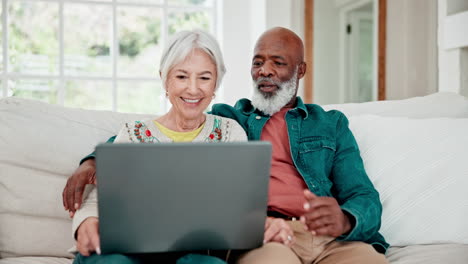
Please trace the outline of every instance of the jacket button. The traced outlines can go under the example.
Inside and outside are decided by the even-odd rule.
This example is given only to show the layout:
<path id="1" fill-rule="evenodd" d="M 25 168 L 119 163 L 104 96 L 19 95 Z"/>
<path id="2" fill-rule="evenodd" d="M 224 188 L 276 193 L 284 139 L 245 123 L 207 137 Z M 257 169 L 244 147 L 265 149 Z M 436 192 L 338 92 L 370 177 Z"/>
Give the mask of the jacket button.
<path id="1" fill-rule="evenodd" d="M 256 116 L 256 119 L 259 120 L 261 119 L 261 116 Z"/>

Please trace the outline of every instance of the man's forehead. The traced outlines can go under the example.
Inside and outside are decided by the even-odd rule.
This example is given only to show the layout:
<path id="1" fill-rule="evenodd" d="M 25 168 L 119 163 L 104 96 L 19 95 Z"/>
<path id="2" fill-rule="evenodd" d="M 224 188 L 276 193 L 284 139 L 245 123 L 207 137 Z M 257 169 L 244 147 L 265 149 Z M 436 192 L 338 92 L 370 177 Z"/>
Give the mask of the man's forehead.
<path id="1" fill-rule="evenodd" d="M 279 38 L 266 38 L 262 39 L 257 42 L 256 49 L 265 49 L 280 50 L 291 45 L 291 43 L 285 39 Z"/>
<path id="2" fill-rule="evenodd" d="M 280 43 L 258 43 L 254 50 L 254 57 L 265 57 L 280 58 L 284 59 L 286 57 L 291 55 L 289 49 L 284 44 Z"/>

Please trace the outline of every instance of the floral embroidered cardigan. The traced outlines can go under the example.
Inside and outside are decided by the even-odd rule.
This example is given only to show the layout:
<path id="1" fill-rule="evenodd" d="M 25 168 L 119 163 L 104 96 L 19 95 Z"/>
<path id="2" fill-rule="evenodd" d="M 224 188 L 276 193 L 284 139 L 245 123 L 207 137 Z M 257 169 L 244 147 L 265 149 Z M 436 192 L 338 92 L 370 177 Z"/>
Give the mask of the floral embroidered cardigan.
<path id="1" fill-rule="evenodd" d="M 196 138 L 191 142 L 224 142 L 247 141 L 247 137 L 244 130 L 236 121 L 232 119 L 209 114 L 206 114 L 206 119 L 204 127 Z M 141 121 L 135 121 L 130 123 L 126 123 L 117 136 L 114 143 L 127 143 L 131 142 L 140 143 L 167 143 L 173 141 L 161 132 L 154 123 L 152 119 Z M 75 236 L 76 232 L 81 223 L 88 217 L 98 217 L 97 197 L 97 193 L 94 186 L 88 185 L 85 192 L 85 199 L 81 207 L 76 213 L 73 219 L 72 232 L 74 238 Z"/>
<path id="2" fill-rule="evenodd" d="M 209 114 L 205 114 L 206 118 L 205 124 L 198 136 L 191 142 L 219 142 L 242 141 L 247 141 L 247 137 L 243 128 L 233 119 L 222 117 Z M 141 121 L 135 121 L 131 123 L 126 123 L 117 136 L 114 142 L 117 143 L 159 143 L 157 142 L 166 143 L 173 141 L 163 133 L 162 133 L 154 123 L 152 119 Z"/>

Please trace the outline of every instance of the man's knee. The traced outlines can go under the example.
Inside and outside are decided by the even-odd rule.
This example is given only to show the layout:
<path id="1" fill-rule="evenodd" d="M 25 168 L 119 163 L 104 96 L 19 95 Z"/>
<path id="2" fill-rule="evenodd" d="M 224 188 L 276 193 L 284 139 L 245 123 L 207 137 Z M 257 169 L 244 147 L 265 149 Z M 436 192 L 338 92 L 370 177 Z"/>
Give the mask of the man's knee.
<path id="1" fill-rule="evenodd" d="M 239 258 L 238 264 L 272 264 L 279 263 L 277 264 L 290 263 L 301 263 L 299 259 L 293 251 L 288 247 L 282 244 L 273 242 L 274 243 L 268 243 L 259 248 L 253 250 L 248 252 L 244 255 Z"/>

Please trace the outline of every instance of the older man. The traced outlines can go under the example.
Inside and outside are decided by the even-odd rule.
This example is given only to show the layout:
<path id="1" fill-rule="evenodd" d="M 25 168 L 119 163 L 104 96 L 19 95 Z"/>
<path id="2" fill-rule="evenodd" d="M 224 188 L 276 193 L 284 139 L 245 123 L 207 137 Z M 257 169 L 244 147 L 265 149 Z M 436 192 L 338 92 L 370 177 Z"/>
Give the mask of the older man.
<path id="1" fill-rule="evenodd" d="M 273 28 L 262 35 L 256 43 L 252 62 L 251 73 L 254 85 L 254 94 L 251 101 L 247 99 L 240 99 L 234 107 L 223 104 L 214 105 L 211 113 L 236 119 L 246 131 L 250 140 L 267 140 L 273 144 L 273 152 L 268 207 L 268 217 L 265 228 L 265 243 L 262 247 L 249 252 L 239 259 L 239 263 L 370 263 L 375 264 L 387 262 L 383 254 L 388 246 L 383 237 L 378 233 L 382 209 L 378 194 L 365 172 L 358 148 L 345 116 L 337 111 L 325 112 L 321 107 L 311 104 L 306 106 L 297 95 L 298 81 L 306 74 L 306 65 L 303 59 L 304 49 L 301 39 L 293 32 L 284 28 Z M 82 189 L 86 183 L 93 183 L 95 171 L 94 161 L 90 155 L 69 180 L 63 193 L 65 208 L 72 212 L 80 206 Z"/>

